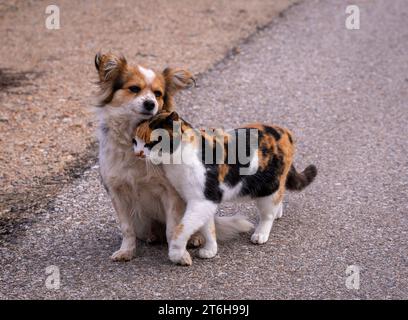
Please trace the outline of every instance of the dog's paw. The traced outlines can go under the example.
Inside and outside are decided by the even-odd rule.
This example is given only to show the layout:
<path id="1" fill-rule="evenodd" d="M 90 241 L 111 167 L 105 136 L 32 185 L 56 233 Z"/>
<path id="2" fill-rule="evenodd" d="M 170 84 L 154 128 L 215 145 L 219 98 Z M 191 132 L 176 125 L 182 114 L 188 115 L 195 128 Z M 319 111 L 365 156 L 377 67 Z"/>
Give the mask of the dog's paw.
<path id="1" fill-rule="evenodd" d="M 116 262 L 120 262 L 129 261 L 134 257 L 135 250 L 129 250 L 119 249 L 119 250 L 113 253 L 111 257 L 111 260 Z"/>
<path id="2" fill-rule="evenodd" d="M 172 262 L 183 266 L 191 266 L 192 264 L 192 259 L 190 255 L 187 250 L 171 250 L 169 253 L 169 257 Z"/>
<path id="3" fill-rule="evenodd" d="M 217 253 L 217 247 L 212 247 L 214 248 L 201 248 L 198 252 L 198 256 L 203 259 L 209 259 L 215 257 Z"/>
<path id="4" fill-rule="evenodd" d="M 188 242 L 188 246 L 190 247 L 197 248 L 201 246 L 205 243 L 205 239 L 203 235 L 201 233 L 197 232 L 198 233 L 193 234 L 190 238 Z"/>
<path id="5" fill-rule="evenodd" d="M 254 233 L 251 238 L 252 243 L 257 244 L 263 244 L 267 242 L 269 237 L 269 234 L 258 233 Z"/>

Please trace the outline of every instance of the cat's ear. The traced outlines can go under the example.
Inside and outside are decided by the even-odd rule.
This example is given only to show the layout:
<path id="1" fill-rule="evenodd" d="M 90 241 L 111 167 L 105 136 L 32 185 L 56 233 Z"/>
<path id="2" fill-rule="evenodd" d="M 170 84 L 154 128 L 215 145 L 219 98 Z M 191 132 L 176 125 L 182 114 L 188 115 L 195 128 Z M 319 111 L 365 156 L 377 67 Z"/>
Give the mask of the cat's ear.
<path id="1" fill-rule="evenodd" d="M 172 122 L 175 121 L 179 121 L 180 119 L 180 118 L 177 112 L 173 111 L 173 113 L 172 111 L 168 117 L 167 115 L 167 120 Z"/>

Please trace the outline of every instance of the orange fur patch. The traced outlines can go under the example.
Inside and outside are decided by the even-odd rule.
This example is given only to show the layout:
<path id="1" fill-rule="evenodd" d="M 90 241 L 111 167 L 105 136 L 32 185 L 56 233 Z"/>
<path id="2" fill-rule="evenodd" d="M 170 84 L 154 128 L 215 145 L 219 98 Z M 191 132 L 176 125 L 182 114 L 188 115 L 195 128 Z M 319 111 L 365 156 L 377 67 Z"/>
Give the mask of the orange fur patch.
<path id="1" fill-rule="evenodd" d="M 147 121 L 145 121 L 138 126 L 135 131 L 135 136 L 136 136 L 144 141 L 145 142 L 149 144 L 152 131 L 149 126 L 149 122 Z"/>
<path id="2" fill-rule="evenodd" d="M 286 181 L 288 173 L 292 164 L 295 150 L 292 134 L 288 129 L 277 126 L 269 126 L 276 130 L 281 136 L 278 142 L 275 137 L 267 133 L 263 124 L 257 123 L 253 123 L 245 126 L 244 128 L 257 129 L 263 133 L 262 137 L 259 142 L 258 157 L 259 161 L 258 164 L 261 170 L 265 170 L 269 164 L 272 156 L 282 157 L 283 163 L 283 171 L 279 179 L 279 188 L 275 197 L 274 198 L 274 203 L 276 204 L 280 203 L 283 199 Z M 271 150 L 266 155 L 261 151 L 264 149 Z"/>
<path id="3" fill-rule="evenodd" d="M 223 164 L 219 165 L 218 177 L 218 181 L 223 182 L 229 171 L 229 165 L 227 164 Z"/>
<path id="4" fill-rule="evenodd" d="M 214 222 L 211 226 L 211 235 L 212 235 L 215 240 L 216 238 L 216 230 Z"/>
<path id="5" fill-rule="evenodd" d="M 183 224 L 180 224 L 176 226 L 174 230 L 173 236 L 173 240 L 176 240 L 180 235 L 183 232 L 184 226 Z"/>
<path id="6" fill-rule="evenodd" d="M 283 133 L 279 141 L 278 145 L 283 155 L 283 161 L 284 165 L 283 172 L 279 179 L 280 183 L 277 195 L 274 199 L 274 204 L 279 204 L 283 199 L 284 195 L 287 176 L 293 161 L 293 157 L 295 152 L 295 149 L 292 138 L 292 135 L 288 129 L 278 127 L 274 127 L 280 129 Z"/>

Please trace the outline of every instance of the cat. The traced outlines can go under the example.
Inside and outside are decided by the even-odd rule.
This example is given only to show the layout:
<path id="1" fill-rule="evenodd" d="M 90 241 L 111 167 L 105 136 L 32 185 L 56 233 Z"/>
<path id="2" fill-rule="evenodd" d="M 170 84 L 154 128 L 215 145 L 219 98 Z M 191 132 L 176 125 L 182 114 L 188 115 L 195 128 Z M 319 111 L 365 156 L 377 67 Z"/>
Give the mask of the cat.
<path id="1" fill-rule="evenodd" d="M 161 164 L 168 179 L 188 205 L 181 221 L 174 230 L 169 248 L 169 257 L 172 262 L 184 265 L 191 265 L 191 258 L 186 248 L 189 237 L 199 229 L 205 237 L 206 243 L 198 252 L 200 258 L 213 258 L 218 250 L 214 227 L 214 216 L 220 203 L 238 199 L 254 199 L 260 215 L 259 223 L 251 237 L 251 241 L 256 244 L 263 244 L 268 240 L 274 219 L 282 217 L 282 202 L 285 190 L 300 191 L 309 185 L 317 175 L 317 168 L 311 164 L 301 173 L 297 172 L 293 164 L 295 149 L 292 133 L 287 129 L 278 126 L 255 123 L 228 131 L 219 131 L 213 136 L 204 131 L 196 130 L 175 112 L 162 112 L 150 119 L 139 124 L 135 131 L 133 142 L 135 155 L 157 164 Z M 248 157 L 242 161 L 242 154 Z"/>

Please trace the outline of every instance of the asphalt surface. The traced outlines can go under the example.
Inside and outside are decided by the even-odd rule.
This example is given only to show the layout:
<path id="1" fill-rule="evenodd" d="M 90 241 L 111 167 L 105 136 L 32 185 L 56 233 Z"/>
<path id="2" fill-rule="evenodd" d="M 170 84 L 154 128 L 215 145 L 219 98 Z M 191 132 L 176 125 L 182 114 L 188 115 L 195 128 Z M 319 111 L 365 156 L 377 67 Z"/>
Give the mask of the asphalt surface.
<path id="1" fill-rule="evenodd" d="M 224 60 L 199 79 L 199 87 L 186 93 L 178 100 L 179 110 L 187 120 L 197 125 L 230 127 L 247 122 L 259 121 L 276 123 L 291 128 L 298 140 L 298 152 L 295 162 L 300 169 L 313 162 L 319 169 L 318 179 L 302 193 L 288 195 L 285 200 L 283 218 L 274 224 L 269 242 L 262 246 L 251 245 L 249 234 L 221 245 L 218 256 L 211 260 L 194 259 L 193 267 L 173 266 L 167 258 L 167 247 L 139 243 L 136 259 L 128 263 L 112 263 L 108 256 L 120 246 L 120 234 L 110 202 L 99 181 L 96 166 L 55 198 L 54 209 L 40 217 L 38 222 L 26 226 L 26 232 L 1 248 L 0 297 L 5 298 L 94 298 L 181 299 L 185 298 L 230 299 L 364 299 L 408 299 L 407 219 L 408 181 L 408 125 L 408 5 L 405 0 L 379 1 L 355 1 L 361 8 L 361 30 L 346 30 L 344 23 L 346 15 L 344 1 L 307 1 L 290 9 L 267 28 L 254 35 L 240 47 L 242 53 Z M 252 204 L 229 204 L 221 207 L 224 214 L 242 213 L 255 220 L 257 215 Z M 61 281 L 59 290 L 47 289 L 45 269 L 52 264 L 60 269 Z M 351 265 L 360 267 L 360 289 L 349 289 L 346 285 L 346 268 Z"/>

